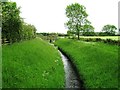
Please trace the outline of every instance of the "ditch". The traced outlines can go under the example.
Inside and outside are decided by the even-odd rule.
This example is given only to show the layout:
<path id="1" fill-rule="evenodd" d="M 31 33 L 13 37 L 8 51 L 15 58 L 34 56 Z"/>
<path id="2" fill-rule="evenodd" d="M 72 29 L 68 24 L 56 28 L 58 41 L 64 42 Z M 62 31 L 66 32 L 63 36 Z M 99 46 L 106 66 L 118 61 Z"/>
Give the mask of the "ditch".
<path id="1" fill-rule="evenodd" d="M 54 46 L 55 45 L 50 43 L 51 46 L 52 44 L 57 50 L 58 48 L 58 53 L 59 52 L 63 62 L 65 74 L 65 88 L 72 88 L 76 89 L 75 88 L 77 89 L 82 88 L 80 89 L 85 90 L 83 81 L 80 79 L 80 74 L 78 72 L 76 67 L 70 59 L 59 47 L 57 48 L 58 47 Z"/>
<path id="2" fill-rule="evenodd" d="M 80 76 L 77 70 L 77 69 L 70 59 L 70 58 L 66 56 L 64 52 L 59 48 L 58 49 L 58 50 L 60 54 L 64 65 L 65 75 L 65 88 L 82 88 L 82 90 L 84 89 L 83 84 L 83 82 L 80 78 Z"/>

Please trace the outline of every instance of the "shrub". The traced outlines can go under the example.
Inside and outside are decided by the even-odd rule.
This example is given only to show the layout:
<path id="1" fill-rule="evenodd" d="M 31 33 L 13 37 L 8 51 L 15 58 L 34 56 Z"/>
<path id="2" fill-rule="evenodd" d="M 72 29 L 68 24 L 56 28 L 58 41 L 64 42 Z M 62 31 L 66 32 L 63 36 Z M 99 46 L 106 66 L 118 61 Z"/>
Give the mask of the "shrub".
<path id="1" fill-rule="evenodd" d="M 101 41 L 103 40 L 100 38 L 96 38 L 96 42 Z"/>

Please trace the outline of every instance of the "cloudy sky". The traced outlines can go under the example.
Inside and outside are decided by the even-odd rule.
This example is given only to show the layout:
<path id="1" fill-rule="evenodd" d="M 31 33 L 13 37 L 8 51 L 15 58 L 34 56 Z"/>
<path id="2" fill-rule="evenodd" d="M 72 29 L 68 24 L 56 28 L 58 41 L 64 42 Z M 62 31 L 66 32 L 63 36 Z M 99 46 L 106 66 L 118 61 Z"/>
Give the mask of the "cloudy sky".
<path id="1" fill-rule="evenodd" d="M 118 1 L 120 0 L 10 0 L 17 2 L 18 6 L 21 6 L 21 15 L 24 19 L 25 17 L 25 22 L 35 25 L 36 29 L 37 27 L 37 32 L 53 32 L 66 33 L 67 31 L 68 30 L 64 27 L 64 23 L 66 22 L 65 10 L 66 6 L 72 3 L 76 3 L 76 2 L 85 6 L 86 8 L 87 13 L 89 14 L 88 19 L 88 20 L 92 22 L 92 24 L 95 28 L 95 31 L 100 31 L 104 25 L 109 24 L 114 24 L 117 28 L 118 26 Z"/>

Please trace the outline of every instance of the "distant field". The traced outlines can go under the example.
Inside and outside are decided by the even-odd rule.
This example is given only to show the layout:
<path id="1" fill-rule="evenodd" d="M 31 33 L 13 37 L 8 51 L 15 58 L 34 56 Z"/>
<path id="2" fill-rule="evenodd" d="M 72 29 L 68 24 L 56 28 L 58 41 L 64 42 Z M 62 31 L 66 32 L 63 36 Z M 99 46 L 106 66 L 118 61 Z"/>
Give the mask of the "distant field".
<path id="1" fill-rule="evenodd" d="M 61 48 L 71 59 L 77 67 L 79 71 L 79 72 L 82 76 L 83 81 L 84 79 L 85 87 L 90 88 L 118 88 L 118 71 L 119 73 L 118 68 L 118 46 L 114 45 L 105 44 L 100 42 L 87 42 L 75 40 L 65 39 L 60 39 L 56 41 L 55 44 Z"/>
<path id="2" fill-rule="evenodd" d="M 31 40 L 18 43 L 15 43 L 11 45 L 8 45 L 4 46 L 3 44 L 2 53 L 2 58 L 3 78 L 2 82 L 3 88 L 60 88 L 64 87 L 64 70 L 61 58 L 58 52 L 54 47 L 50 45 L 46 42 L 38 38 L 38 39 Z"/>
<path id="3" fill-rule="evenodd" d="M 86 38 L 95 38 L 108 39 L 116 40 L 120 39 L 120 36 L 118 39 L 118 36 L 81 36 L 79 37 Z"/>

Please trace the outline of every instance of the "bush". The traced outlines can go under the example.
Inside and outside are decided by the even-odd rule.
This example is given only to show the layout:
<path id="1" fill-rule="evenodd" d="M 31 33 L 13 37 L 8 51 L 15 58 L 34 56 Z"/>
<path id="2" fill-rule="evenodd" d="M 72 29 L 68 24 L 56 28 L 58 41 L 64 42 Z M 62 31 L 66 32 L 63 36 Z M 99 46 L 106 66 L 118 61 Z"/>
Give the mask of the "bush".
<path id="1" fill-rule="evenodd" d="M 96 42 L 101 41 L 103 40 L 100 38 L 95 38 L 96 40 Z"/>

